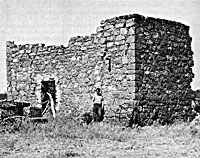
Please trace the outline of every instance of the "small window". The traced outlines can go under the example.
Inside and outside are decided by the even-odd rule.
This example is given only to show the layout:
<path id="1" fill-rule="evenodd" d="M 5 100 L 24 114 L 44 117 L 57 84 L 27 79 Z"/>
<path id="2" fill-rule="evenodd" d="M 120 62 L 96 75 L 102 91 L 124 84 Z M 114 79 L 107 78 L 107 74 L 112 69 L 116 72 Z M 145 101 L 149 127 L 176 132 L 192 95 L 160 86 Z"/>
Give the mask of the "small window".
<path id="1" fill-rule="evenodd" d="M 106 58 L 106 65 L 108 66 L 108 70 L 110 73 L 111 69 L 111 58 Z"/>

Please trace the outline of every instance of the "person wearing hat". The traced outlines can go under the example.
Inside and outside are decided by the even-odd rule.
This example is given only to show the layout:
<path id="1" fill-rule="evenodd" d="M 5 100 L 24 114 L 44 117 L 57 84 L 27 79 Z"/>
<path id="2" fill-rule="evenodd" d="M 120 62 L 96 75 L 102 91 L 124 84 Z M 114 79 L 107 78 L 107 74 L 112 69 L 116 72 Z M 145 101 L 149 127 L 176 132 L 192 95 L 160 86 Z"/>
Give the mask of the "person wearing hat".
<path id="1" fill-rule="evenodd" d="M 101 90 L 100 88 L 96 88 L 93 98 L 93 118 L 94 122 L 101 122 L 103 119 L 104 112 L 103 105 L 102 106 L 103 99 L 102 95 Z"/>

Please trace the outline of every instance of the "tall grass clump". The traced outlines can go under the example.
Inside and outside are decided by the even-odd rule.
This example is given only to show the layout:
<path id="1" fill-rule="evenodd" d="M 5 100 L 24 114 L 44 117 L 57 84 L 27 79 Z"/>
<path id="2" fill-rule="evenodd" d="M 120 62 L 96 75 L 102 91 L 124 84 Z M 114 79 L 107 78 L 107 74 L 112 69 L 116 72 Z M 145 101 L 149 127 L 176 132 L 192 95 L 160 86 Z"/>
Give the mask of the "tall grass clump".
<path id="1" fill-rule="evenodd" d="M 140 128 L 135 129 L 131 128 L 126 128 L 125 126 L 118 124 L 105 123 L 105 122 L 98 123 L 94 123 L 87 125 L 81 125 L 78 121 L 66 116 L 59 116 L 55 119 L 49 117 L 48 122 L 44 123 L 45 122 L 39 122 L 35 121 L 35 122 L 28 120 L 24 120 L 11 125 L 4 129 L 4 133 L 16 133 L 25 135 L 28 137 L 29 135 L 36 136 L 42 136 L 42 138 L 49 138 L 47 137 L 54 138 L 63 139 L 96 140 L 108 140 L 113 141 L 124 142 L 137 139 L 139 138 L 143 140 L 150 141 L 156 138 L 166 138 L 166 140 L 173 139 L 177 140 L 187 136 L 188 141 L 193 138 L 200 138 L 200 130 L 199 126 L 191 127 L 190 128 L 189 123 L 183 123 L 173 124 L 169 126 L 166 125 L 164 126 L 159 125 L 155 126 L 148 126 Z"/>
<path id="2" fill-rule="evenodd" d="M 71 118 L 64 116 L 59 116 L 55 119 L 49 117 L 48 122 L 45 123 L 37 121 L 31 121 L 27 119 L 26 119 L 15 121 L 2 127 L 4 133 L 17 133 L 29 135 L 30 134 L 40 134 L 42 133 L 45 137 L 58 138 L 86 139 L 90 140 L 97 139 L 106 139 L 120 141 L 125 141 L 131 138 L 132 137 L 126 129 L 121 125 L 114 125 L 110 123 L 94 123 L 87 125 L 83 125 L 81 124 L 77 121 Z"/>

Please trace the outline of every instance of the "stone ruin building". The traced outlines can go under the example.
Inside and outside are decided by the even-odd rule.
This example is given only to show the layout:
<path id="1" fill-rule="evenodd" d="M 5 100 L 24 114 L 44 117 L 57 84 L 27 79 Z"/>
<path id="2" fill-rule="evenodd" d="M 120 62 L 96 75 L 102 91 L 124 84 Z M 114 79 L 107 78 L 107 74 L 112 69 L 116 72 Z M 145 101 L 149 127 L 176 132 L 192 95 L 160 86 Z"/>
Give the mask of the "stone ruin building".
<path id="1" fill-rule="evenodd" d="M 189 34 L 189 28 L 190 27 L 178 22 L 144 16 L 135 14 L 116 17 L 101 21 L 100 26 L 96 28 L 96 33 L 84 37 L 80 36 L 71 38 L 67 46 L 46 46 L 43 44 L 33 44 L 17 45 L 13 42 L 7 41 L 7 87 L 8 99 L 30 102 L 32 107 L 41 103 L 41 93 L 51 89 L 51 93 L 55 101 L 60 113 L 65 113 L 75 108 L 78 110 L 87 110 L 92 105 L 92 101 L 91 97 L 94 91 L 94 88 L 100 86 L 102 89 L 106 113 L 105 115 L 106 119 L 116 118 L 120 120 L 129 118 L 132 111 L 134 101 L 140 101 L 139 109 L 144 111 L 149 118 L 155 108 L 159 110 L 159 118 L 162 120 L 168 118 L 172 120 L 177 117 L 185 121 L 191 112 L 191 101 L 187 97 L 191 90 L 190 84 L 194 76 L 191 68 L 194 64 L 191 46 L 192 39 Z"/>

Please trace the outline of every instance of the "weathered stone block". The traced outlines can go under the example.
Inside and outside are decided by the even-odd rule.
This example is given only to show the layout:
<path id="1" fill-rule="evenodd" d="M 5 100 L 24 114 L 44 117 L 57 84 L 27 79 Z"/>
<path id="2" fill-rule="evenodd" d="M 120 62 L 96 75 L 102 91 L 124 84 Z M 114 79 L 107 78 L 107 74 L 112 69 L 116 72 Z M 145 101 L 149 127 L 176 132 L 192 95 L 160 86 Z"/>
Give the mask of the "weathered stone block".
<path id="1" fill-rule="evenodd" d="M 115 28 L 122 28 L 124 25 L 124 23 L 117 23 L 116 25 L 115 23 Z"/>
<path id="2" fill-rule="evenodd" d="M 130 61 L 128 61 L 128 57 L 127 56 L 123 56 L 122 59 L 122 64 L 126 64 Z"/>
<path id="3" fill-rule="evenodd" d="M 96 31 L 97 33 L 102 32 L 103 32 L 103 28 L 101 27 L 97 27 Z"/>
<path id="4" fill-rule="evenodd" d="M 130 29 L 129 27 L 128 34 L 131 35 L 135 35 L 135 29 L 136 28 L 132 27 Z"/>
<path id="5" fill-rule="evenodd" d="M 116 40 L 115 38 L 116 41 L 120 41 L 125 39 L 125 36 L 121 35 L 116 36 Z"/>
<path id="6" fill-rule="evenodd" d="M 121 27 L 120 32 L 122 35 L 126 35 L 128 32 L 126 28 L 122 28 Z"/>
<path id="7" fill-rule="evenodd" d="M 135 25 L 134 19 L 130 19 L 126 21 L 126 27 L 130 27 Z"/>
<path id="8" fill-rule="evenodd" d="M 135 36 L 129 36 L 126 41 L 126 43 L 135 43 Z"/>
<path id="9" fill-rule="evenodd" d="M 135 43 L 130 43 L 130 45 L 128 49 L 135 49 Z"/>
<path id="10" fill-rule="evenodd" d="M 15 63 L 19 62 L 19 61 L 16 57 L 14 60 L 13 58 L 13 63 Z"/>
<path id="11" fill-rule="evenodd" d="M 136 56 L 136 52 L 133 48 L 133 50 L 127 50 L 127 55 L 131 57 L 135 57 Z"/>
<path id="12" fill-rule="evenodd" d="M 104 30 L 104 31 L 108 30 L 112 29 L 110 30 L 114 29 L 114 26 L 109 24 L 107 25 L 105 25 Z"/>
<path id="13" fill-rule="evenodd" d="M 115 44 L 112 42 L 108 42 L 107 44 L 107 48 L 109 48 L 113 46 Z"/>
<path id="14" fill-rule="evenodd" d="M 113 32 L 113 35 L 116 36 L 120 34 L 120 30 L 119 29 L 115 29 Z"/>
<path id="15" fill-rule="evenodd" d="M 107 38 L 100 38 L 100 44 L 105 44 L 107 40 L 105 39 Z"/>

